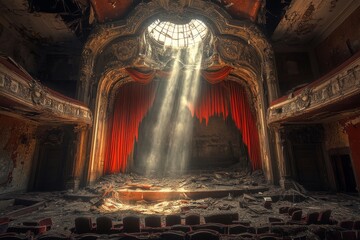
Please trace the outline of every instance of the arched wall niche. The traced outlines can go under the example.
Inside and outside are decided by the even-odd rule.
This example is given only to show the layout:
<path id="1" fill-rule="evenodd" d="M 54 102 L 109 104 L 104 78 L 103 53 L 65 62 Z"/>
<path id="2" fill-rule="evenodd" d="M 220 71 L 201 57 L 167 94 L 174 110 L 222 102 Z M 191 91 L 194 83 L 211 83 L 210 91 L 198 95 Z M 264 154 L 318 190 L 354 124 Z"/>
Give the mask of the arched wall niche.
<path id="1" fill-rule="evenodd" d="M 122 21 L 101 25 L 96 28 L 85 45 L 82 57 L 82 65 L 78 90 L 78 99 L 87 103 L 94 112 L 94 122 L 90 148 L 89 181 L 93 181 L 102 175 L 105 138 L 106 133 L 104 123 L 107 116 L 107 110 L 115 89 L 125 83 L 132 81 L 124 68 L 140 65 L 141 59 L 139 55 L 142 50 L 142 40 L 143 32 L 152 19 L 156 19 L 165 14 L 169 15 L 164 6 L 165 1 L 157 0 L 147 3 L 140 3 L 126 21 Z M 216 65 L 220 66 L 225 65 L 233 67 L 230 79 L 239 82 L 246 83 L 247 87 L 251 93 L 252 99 L 255 106 L 259 132 L 260 146 L 264 172 L 267 180 L 273 180 L 273 172 L 276 167 L 271 160 L 272 153 L 270 152 L 269 137 L 265 116 L 268 103 L 278 97 L 278 91 L 272 47 L 263 35 L 253 23 L 246 21 L 233 21 L 218 5 L 198 0 L 192 0 L 185 7 L 175 3 L 170 8 L 172 12 L 170 14 L 186 14 L 195 15 L 206 23 L 216 38 L 213 44 L 214 51 L 207 61 L 207 66 Z"/>

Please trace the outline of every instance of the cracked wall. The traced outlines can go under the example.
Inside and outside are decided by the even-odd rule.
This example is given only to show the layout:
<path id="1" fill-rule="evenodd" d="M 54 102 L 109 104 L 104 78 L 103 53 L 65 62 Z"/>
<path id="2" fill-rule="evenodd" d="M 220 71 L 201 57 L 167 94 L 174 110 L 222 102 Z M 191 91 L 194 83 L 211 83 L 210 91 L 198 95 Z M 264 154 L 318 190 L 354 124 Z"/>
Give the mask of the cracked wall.
<path id="1" fill-rule="evenodd" d="M 33 159 L 33 155 L 35 150 L 36 141 L 34 137 L 36 126 L 28 122 L 3 115 L 0 115 L 0 189 L 0 193 L 14 192 L 19 191 L 26 191 L 30 177 Z"/>

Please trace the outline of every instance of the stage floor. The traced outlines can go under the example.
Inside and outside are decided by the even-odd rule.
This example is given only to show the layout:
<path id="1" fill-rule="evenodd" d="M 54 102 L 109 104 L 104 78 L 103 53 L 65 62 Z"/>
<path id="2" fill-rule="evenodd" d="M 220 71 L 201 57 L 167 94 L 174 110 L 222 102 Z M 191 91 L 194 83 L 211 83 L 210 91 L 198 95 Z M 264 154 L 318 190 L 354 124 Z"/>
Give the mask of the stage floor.
<path id="1" fill-rule="evenodd" d="M 146 177 L 135 174 L 119 174 L 103 177 L 97 185 L 92 187 L 98 191 L 103 192 L 103 196 L 108 196 L 122 200 L 135 201 L 145 200 L 146 201 L 159 201 L 185 199 L 198 199 L 210 197 L 216 198 L 240 196 L 245 193 L 256 193 L 268 190 L 265 180 L 260 172 L 254 172 L 251 176 L 244 171 L 238 170 L 230 171 L 204 171 L 169 177 Z"/>

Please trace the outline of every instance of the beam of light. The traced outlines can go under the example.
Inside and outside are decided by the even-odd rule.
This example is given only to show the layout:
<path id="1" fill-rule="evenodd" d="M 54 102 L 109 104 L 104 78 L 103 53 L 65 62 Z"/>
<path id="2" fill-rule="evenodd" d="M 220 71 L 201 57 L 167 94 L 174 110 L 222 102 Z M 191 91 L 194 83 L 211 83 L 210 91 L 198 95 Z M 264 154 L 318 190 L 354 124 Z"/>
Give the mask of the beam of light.
<path id="1" fill-rule="evenodd" d="M 151 132 L 151 140 L 149 145 L 142 157 L 146 167 L 145 175 L 161 175 L 167 173 L 181 173 L 186 167 L 191 154 L 193 130 L 193 118 L 187 106 L 194 105 L 198 95 L 200 83 L 200 69 L 202 57 L 202 44 L 197 44 L 183 49 L 172 49 L 174 62 L 169 79 L 167 80 L 163 89 L 163 95 L 159 102 L 157 117 L 154 119 L 155 123 Z M 184 69 L 183 64 L 187 65 Z"/>
<path id="2" fill-rule="evenodd" d="M 146 170 L 146 174 L 148 175 L 153 173 L 161 163 L 161 158 L 162 150 L 166 142 L 166 129 L 164 129 L 165 126 L 169 126 L 171 120 L 171 116 L 174 104 L 179 73 L 180 73 L 180 60 L 181 50 L 173 50 L 174 61 L 175 60 L 171 74 L 167 82 L 165 89 L 165 93 L 160 105 L 159 115 L 157 116 L 156 123 L 152 132 L 152 140 L 149 152 L 145 158 L 145 162 L 147 162 Z"/>
<path id="3" fill-rule="evenodd" d="M 172 172 L 181 172 L 185 170 L 190 155 L 190 151 L 192 147 L 193 125 L 193 119 L 189 111 L 188 106 L 193 105 L 198 95 L 200 82 L 200 68 L 202 56 L 201 47 L 197 45 L 186 48 L 186 53 L 187 63 L 195 64 L 195 68 L 185 69 L 177 101 L 179 102 L 175 111 L 173 122 L 174 122 L 174 128 L 170 138 L 170 141 L 165 162 L 165 171 Z"/>

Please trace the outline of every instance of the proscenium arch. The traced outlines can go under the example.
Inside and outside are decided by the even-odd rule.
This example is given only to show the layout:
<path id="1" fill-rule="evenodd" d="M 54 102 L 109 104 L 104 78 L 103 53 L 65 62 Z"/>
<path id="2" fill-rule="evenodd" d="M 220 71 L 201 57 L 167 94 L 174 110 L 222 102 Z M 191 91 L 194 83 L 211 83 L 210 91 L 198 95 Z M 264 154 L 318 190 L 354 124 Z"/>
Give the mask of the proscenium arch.
<path id="1" fill-rule="evenodd" d="M 124 70 L 125 67 L 131 67 L 140 49 L 139 45 L 135 52 L 129 53 L 130 57 L 122 59 L 115 59 L 102 66 L 97 65 L 99 59 L 104 56 L 104 52 L 118 40 L 123 46 L 126 40 L 128 44 L 139 43 L 142 34 L 151 20 L 155 19 L 164 14 L 165 10 L 160 0 L 147 3 L 142 3 L 138 5 L 126 21 L 121 21 L 100 25 L 96 28 L 89 38 L 83 50 L 81 71 L 77 94 L 78 98 L 88 104 L 94 111 L 94 125 L 92 134 L 90 158 L 89 180 L 93 181 L 102 175 L 102 156 L 98 155 L 103 152 L 104 136 L 104 126 L 101 124 L 106 117 L 106 112 L 108 101 L 109 91 L 114 83 L 118 81 L 131 81 Z M 239 21 L 231 20 L 228 14 L 215 4 L 198 0 L 193 0 L 189 6 L 172 10 L 182 14 L 195 15 L 206 23 L 210 30 L 217 36 L 219 41 L 226 40 L 235 41 L 239 39 L 246 43 L 249 49 L 253 49 L 255 53 L 249 52 L 248 57 L 258 58 L 260 65 L 258 70 L 245 62 L 252 59 L 243 59 L 241 55 L 236 59 L 227 59 L 224 52 L 219 52 L 220 58 L 224 64 L 234 67 L 232 75 L 245 80 L 249 83 L 255 101 L 257 112 L 257 120 L 259 124 L 259 137 L 263 167 L 267 180 L 273 179 L 271 157 L 269 142 L 269 135 L 265 119 L 267 103 L 278 97 L 278 89 L 275 72 L 275 67 L 272 48 L 264 36 L 253 23 L 246 21 Z M 124 56 L 120 51 L 119 57 Z"/>
<path id="2" fill-rule="evenodd" d="M 94 152 L 92 150 L 93 158 L 99 161 L 92 161 L 91 169 L 95 175 L 93 176 L 94 180 L 102 175 L 103 171 L 105 152 L 105 147 L 107 136 L 107 128 L 106 123 L 111 115 L 113 108 L 112 104 L 113 104 L 117 90 L 123 86 L 123 85 L 134 81 L 126 72 L 125 68 L 120 69 L 115 68 L 106 72 L 100 80 L 95 111 L 95 115 L 94 134 L 96 136 L 93 140 Z M 247 70 L 241 69 L 242 70 L 233 71 L 226 80 L 233 81 L 243 86 L 246 91 L 249 103 L 254 105 L 250 106 L 255 112 L 258 125 L 261 119 L 261 112 L 259 107 L 261 103 L 258 92 L 259 87 L 256 82 L 250 79 L 256 79 L 256 74 L 252 73 Z M 260 147 L 264 146 L 264 142 L 262 138 L 260 138 Z M 118 80 L 117 77 L 121 77 Z M 261 130 L 259 129 L 259 135 Z"/>

